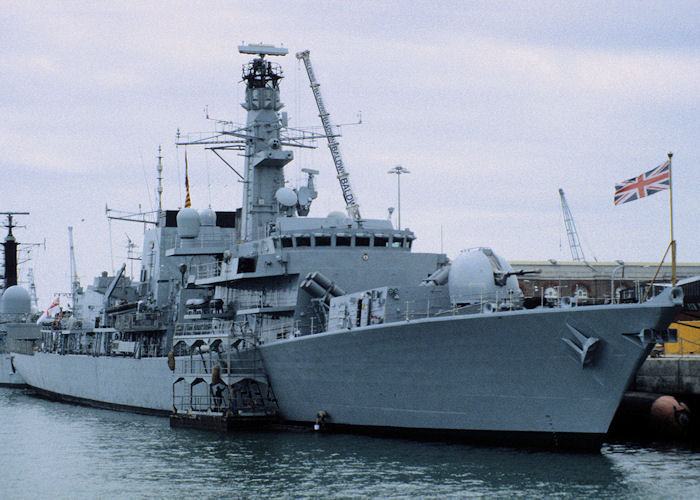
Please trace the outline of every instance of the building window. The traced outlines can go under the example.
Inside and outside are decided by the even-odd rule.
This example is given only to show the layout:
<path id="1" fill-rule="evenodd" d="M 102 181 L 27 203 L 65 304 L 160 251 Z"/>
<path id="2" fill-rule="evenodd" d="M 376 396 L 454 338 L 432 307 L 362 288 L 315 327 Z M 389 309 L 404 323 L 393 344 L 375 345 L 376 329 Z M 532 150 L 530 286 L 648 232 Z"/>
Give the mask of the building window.
<path id="1" fill-rule="evenodd" d="M 588 291 L 583 285 L 577 284 L 574 289 L 574 297 L 577 299 L 587 299 L 589 296 Z"/>

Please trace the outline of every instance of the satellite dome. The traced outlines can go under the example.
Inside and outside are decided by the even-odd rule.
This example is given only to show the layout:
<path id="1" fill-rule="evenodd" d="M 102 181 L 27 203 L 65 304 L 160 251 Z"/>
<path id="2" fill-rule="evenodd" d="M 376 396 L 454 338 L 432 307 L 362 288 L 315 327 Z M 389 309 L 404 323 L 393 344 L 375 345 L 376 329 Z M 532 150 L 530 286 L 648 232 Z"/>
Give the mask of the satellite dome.
<path id="1" fill-rule="evenodd" d="M 327 216 L 326 220 L 329 227 L 340 227 L 348 225 L 350 221 L 346 214 L 340 211 L 331 211 Z"/>
<path id="2" fill-rule="evenodd" d="M 6 289 L 2 296 L 0 299 L 0 313 L 9 314 L 27 314 L 31 312 L 31 299 L 29 293 L 23 288 L 17 285 L 15 285 Z"/>
<path id="3" fill-rule="evenodd" d="M 285 187 L 283 187 L 276 190 L 275 197 L 280 204 L 287 207 L 291 207 L 297 205 L 297 196 L 293 189 Z"/>
<path id="4" fill-rule="evenodd" d="M 200 217 L 198 212 L 192 208 L 182 208 L 177 215 L 177 223 L 178 235 L 182 238 L 195 238 L 199 235 L 200 221 Z"/>
<path id="5" fill-rule="evenodd" d="M 210 208 L 200 211 L 199 216 L 201 226 L 216 226 L 216 212 Z"/>

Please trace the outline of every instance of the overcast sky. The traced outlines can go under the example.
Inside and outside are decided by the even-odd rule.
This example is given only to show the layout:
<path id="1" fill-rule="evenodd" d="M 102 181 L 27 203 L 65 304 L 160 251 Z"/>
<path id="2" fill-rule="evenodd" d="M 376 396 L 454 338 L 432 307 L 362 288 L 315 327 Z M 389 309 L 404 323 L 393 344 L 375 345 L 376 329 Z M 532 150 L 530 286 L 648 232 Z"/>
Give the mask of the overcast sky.
<path id="1" fill-rule="evenodd" d="M 291 54 L 277 59 L 286 73 L 280 87 L 292 127 L 320 126 L 306 75 L 293 53 L 308 48 L 333 122 L 354 123 L 361 110 L 363 125 L 342 127 L 341 146 L 363 217 L 386 217 L 388 206 L 397 206 L 396 179 L 386 171 L 399 163 L 412 172 L 402 177 L 402 224 L 417 232 L 416 251 L 441 251 L 453 257 L 463 248 L 489 246 L 509 260 L 571 260 L 558 191 L 564 188 L 588 260 L 659 261 L 670 239 L 668 192 L 614 207 L 614 184 L 656 167 L 673 151 L 674 219 L 679 261 L 700 263 L 700 174 L 700 5 L 696 2 L 380 2 L 265 2 L 17 2 L 4 0 L 0 12 L 0 211 L 30 211 L 15 234 L 21 242 L 46 242 L 31 253 L 42 308 L 55 292 L 69 291 L 68 227 L 73 225 L 78 273 L 84 286 L 94 275 L 125 263 L 127 237 L 141 245 L 142 226 L 112 222 L 111 241 L 104 207 L 135 211 L 154 207 L 156 149 L 163 147 L 166 209 L 183 206 L 184 149 L 174 147 L 175 131 L 194 132 L 214 129 L 210 117 L 243 122 L 241 66 L 249 60 L 235 48 L 243 41 L 283 44 Z M 241 187 L 233 173 L 211 153 L 188 148 L 193 207 L 233 210 L 240 206 Z M 321 142 L 317 151 L 295 151 L 296 160 L 285 169 L 291 187 L 301 182 L 300 167 L 318 168 L 319 198 L 312 207 L 312 217 L 344 208 L 328 148 Z M 242 167 L 242 158 L 232 155 L 229 160 Z"/>

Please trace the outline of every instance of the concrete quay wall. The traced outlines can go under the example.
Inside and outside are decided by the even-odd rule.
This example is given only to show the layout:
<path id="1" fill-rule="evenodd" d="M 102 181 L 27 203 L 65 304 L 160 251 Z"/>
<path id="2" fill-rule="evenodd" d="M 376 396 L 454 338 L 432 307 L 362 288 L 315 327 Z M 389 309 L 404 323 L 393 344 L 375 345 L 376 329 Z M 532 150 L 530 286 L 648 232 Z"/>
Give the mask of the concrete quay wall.
<path id="1" fill-rule="evenodd" d="M 638 372 L 635 381 L 634 390 L 644 392 L 660 393 L 664 394 L 700 396 L 700 355 L 665 355 L 665 356 L 647 359 Z"/>

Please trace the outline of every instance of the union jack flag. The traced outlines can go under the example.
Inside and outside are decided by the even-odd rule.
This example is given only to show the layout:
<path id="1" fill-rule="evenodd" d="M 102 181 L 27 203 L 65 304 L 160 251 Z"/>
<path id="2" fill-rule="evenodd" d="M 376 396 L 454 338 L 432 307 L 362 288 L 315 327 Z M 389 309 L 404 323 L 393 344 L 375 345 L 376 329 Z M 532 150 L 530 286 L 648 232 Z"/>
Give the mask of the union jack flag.
<path id="1" fill-rule="evenodd" d="M 668 161 L 653 169 L 636 177 L 617 183 L 615 187 L 614 203 L 617 205 L 635 200 L 670 188 L 670 163 Z"/>

